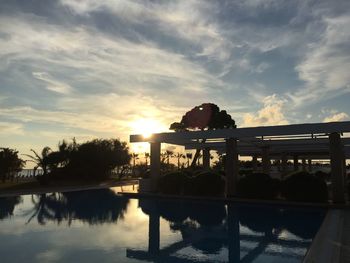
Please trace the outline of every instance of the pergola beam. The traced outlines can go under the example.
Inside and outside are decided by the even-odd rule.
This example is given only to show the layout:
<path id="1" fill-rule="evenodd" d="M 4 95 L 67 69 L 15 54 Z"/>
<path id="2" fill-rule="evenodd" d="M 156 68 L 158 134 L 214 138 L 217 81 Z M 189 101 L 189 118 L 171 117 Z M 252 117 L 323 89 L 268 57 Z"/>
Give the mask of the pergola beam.
<path id="1" fill-rule="evenodd" d="M 264 161 L 264 171 L 268 172 L 269 159 L 281 159 L 283 154 L 284 159 L 293 158 L 297 167 L 299 159 L 303 160 L 303 166 L 306 171 L 306 159 L 319 159 L 323 158 L 331 160 L 333 188 L 333 198 L 335 202 L 343 202 L 342 196 L 344 187 L 341 182 L 344 178 L 344 164 L 350 156 L 350 121 L 338 122 L 284 125 L 229 129 L 224 129 L 197 131 L 187 131 L 162 133 L 154 134 L 147 138 L 141 135 L 130 135 L 130 142 L 149 142 L 151 145 L 151 180 L 156 181 L 160 175 L 160 155 L 161 143 L 166 143 L 182 145 L 187 149 L 205 149 L 205 160 L 204 164 L 207 169 L 210 163 L 209 150 L 226 150 L 226 158 L 227 195 L 236 195 L 236 186 L 238 175 L 238 155 L 245 156 L 261 156 Z M 329 136 L 329 138 L 319 138 L 323 136 Z M 340 138 L 345 134 L 346 138 Z M 151 184 L 155 186 L 155 182 Z"/>
<path id="2" fill-rule="evenodd" d="M 334 122 L 324 123 L 302 124 L 272 126 L 252 127 L 247 128 L 225 129 L 198 131 L 188 131 L 164 133 L 153 134 L 149 139 L 141 135 L 130 135 L 130 142 L 158 142 L 175 141 L 179 139 L 189 140 L 193 139 L 203 139 L 234 138 L 238 139 L 242 138 L 262 136 L 277 136 L 300 135 L 328 134 L 336 132 L 337 133 L 350 132 L 350 122 Z"/>

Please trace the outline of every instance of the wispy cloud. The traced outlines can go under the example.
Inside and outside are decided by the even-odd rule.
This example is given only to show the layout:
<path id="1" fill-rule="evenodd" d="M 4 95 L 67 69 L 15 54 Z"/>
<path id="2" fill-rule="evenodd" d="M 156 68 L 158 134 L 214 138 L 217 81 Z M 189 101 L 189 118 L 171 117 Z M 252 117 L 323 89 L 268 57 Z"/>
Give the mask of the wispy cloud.
<path id="1" fill-rule="evenodd" d="M 23 129 L 23 125 L 20 123 L 6 122 L 0 121 L 0 137 L 2 134 L 2 136 L 6 135 L 5 136 L 9 134 L 14 135 L 23 135 L 24 133 Z"/>
<path id="2" fill-rule="evenodd" d="M 67 94 L 71 93 L 72 89 L 68 84 L 62 82 L 55 79 L 46 72 L 33 72 L 33 76 L 37 79 L 38 79 L 46 83 L 47 85 L 46 87 L 47 89 L 58 93 Z"/>
<path id="3" fill-rule="evenodd" d="M 297 71 L 301 80 L 305 81 L 306 86 L 291 95 L 292 99 L 298 104 L 328 99 L 331 97 L 335 97 L 350 92 L 350 76 L 348 73 L 348 68 L 350 68 L 350 47 L 349 43 L 350 39 L 350 16 L 346 15 L 334 18 L 323 18 L 323 22 L 326 28 L 319 42 L 310 44 L 309 52 L 305 54 L 305 58 L 301 62 L 296 68 Z"/>
<path id="4" fill-rule="evenodd" d="M 15 4 L 11 0 L 0 5 L 7 11 L 0 14 L 0 118 L 7 131 L 13 130 L 30 136 L 32 142 L 38 144 L 39 138 L 45 138 L 51 143 L 54 137 L 69 136 L 75 133 L 86 138 L 90 136 L 113 136 L 127 139 L 130 132 L 130 123 L 140 118 L 156 118 L 166 127 L 194 106 L 204 102 L 213 102 L 228 110 L 238 123 L 247 126 L 281 124 L 304 121 L 321 121 L 340 112 L 349 115 L 345 98 L 349 98 L 350 81 L 348 71 L 349 65 L 350 14 L 347 1 L 337 0 L 337 4 L 331 4 L 327 1 L 277 1 L 273 0 L 225 1 L 137 1 L 58 0 L 46 3 L 40 6 Z M 337 108 L 337 112 L 319 115 L 320 107 Z M 5 142 L 18 142 L 10 136 L 0 138 Z"/>

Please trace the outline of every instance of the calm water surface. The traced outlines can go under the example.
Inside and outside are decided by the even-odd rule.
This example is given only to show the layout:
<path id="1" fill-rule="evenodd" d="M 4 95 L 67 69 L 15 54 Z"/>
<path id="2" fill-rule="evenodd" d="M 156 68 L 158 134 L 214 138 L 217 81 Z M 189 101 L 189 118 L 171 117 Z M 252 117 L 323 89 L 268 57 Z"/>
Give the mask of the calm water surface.
<path id="1" fill-rule="evenodd" d="M 130 199 L 116 195 L 112 189 L 73 192 L 0 198 L 0 262 L 203 262 L 301 262 L 325 215 L 325 210 L 305 210 L 275 207 L 229 204 L 217 202 L 199 202 L 146 199 Z"/>

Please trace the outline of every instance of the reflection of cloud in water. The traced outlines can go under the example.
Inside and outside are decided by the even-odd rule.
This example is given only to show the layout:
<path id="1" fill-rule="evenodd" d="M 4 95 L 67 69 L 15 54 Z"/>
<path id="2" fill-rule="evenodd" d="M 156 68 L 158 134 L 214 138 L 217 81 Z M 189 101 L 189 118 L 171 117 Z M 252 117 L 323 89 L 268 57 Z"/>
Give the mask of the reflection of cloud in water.
<path id="1" fill-rule="evenodd" d="M 123 262 L 130 259 L 125 258 L 128 248 L 135 251 L 143 251 L 148 254 L 148 244 L 151 233 L 149 227 L 149 215 L 159 219 L 159 231 L 160 235 L 159 252 L 164 251 L 174 258 L 185 259 L 195 262 L 199 260 L 207 261 L 226 262 L 229 255 L 230 248 L 237 246 L 232 241 L 237 239 L 237 233 L 241 233 L 238 249 L 240 256 L 246 262 L 250 262 L 256 258 L 276 260 L 282 255 L 291 255 L 291 262 L 297 262 L 304 254 L 310 243 L 309 239 L 305 240 L 311 233 L 298 237 L 304 228 L 313 222 L 317 225 L 322 219 L 323 212 L 286 209 L 282 210 L 274 207 L 270 207 L 243 205 L 226 205 L 220 202 L 202 202 L 174 200 L 134 199 L 126 199 L 116 195 L 113 191 L 105 190 L 100 192 L 88 191 L 83 191 L 60 194 L 51 194 L 35 196 L 33 203 L 30 196 L 24 196 L 23 201 L 14 208 L 14 216 L 4 218 L 0 223 L 0 242 L 4 245 L 0 246 L 1 259 L 7 262 L 24 260 L 16 251 L 20 248 L 22 254 L 34 261 L 44 261 L 79 262 L 84 261 Z M 29 224 L 25 225 L 28 219 L 35 214 Z"/>

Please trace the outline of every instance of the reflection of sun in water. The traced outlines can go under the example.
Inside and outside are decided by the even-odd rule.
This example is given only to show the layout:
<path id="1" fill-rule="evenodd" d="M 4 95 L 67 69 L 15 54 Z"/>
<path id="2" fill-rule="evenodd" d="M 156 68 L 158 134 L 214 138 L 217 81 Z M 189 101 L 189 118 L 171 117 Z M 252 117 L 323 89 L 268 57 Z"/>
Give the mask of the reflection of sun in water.
<path id="1" fill-rule="evenodd" d="M 142 118 L 132 121 L 130 124 L 131 130 L 131 134 L 140 134 L 145 138 L 149 138 L 151 137 L 153 133 L 157 133 L 162 132 L 168 130 L 168 127 L 167 127 L 163 124 L 157 120 L 149 118 Z M 145 152 L 149 151 L 149 147 L 148 143 L 133 143 L 132 146 L 134 152 Z"/>

